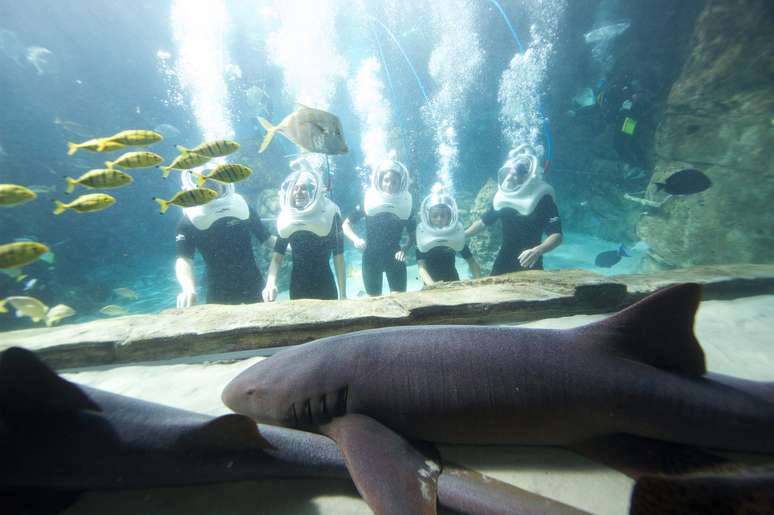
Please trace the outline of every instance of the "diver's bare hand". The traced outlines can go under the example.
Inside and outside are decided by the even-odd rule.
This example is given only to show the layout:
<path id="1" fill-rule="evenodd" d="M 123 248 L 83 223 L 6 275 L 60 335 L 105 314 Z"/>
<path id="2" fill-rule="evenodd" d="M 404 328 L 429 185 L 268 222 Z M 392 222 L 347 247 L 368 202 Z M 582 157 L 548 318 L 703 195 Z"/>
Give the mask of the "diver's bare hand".
<path id="1" fill-rule="evenodd" d="M 542 254 L 542 252 L 538 247 L 534 247 L 524 251 L 520 254 L 518 258 L 520 265 L 524 268 L 531 268 L 535 265 Z"/>
<path id="2" fill-rule="evenodd" d="M 406 253 L 404 249 L 402 249 L 395 253 L 395 260 L 399 262 L 404 263 L 406 262 Z"/>
<path id="3" fill-rule="evenodd" d="M 276 286 L 272 284 L 268 284 L 263 290 L 262 293 L 262 297 L 264 302 L 274 302 L 277 296 L 278 290 Z"/>
<path id="4" fill-rule="evenodd" d="M 367 241 L 361 238 L 358 238 L 354 243 L 355 248 L 361 251 L 365 250 L 367 246 Z"/>

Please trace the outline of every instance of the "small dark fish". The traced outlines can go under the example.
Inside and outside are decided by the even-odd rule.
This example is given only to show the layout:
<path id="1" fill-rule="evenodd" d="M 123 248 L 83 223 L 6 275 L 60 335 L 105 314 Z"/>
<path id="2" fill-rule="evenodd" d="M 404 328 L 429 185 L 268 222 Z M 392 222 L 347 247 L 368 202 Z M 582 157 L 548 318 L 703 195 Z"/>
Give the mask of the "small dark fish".
<path id="1" fill-rule="evenodd" d="M 712 183 L 710 179 L 702 172 L 696 169 L 685 169 L 671 175 L 662 183 L 655 183 L 658 191 L 664 191 L 673 195 L 686 195 L 698 193 L 706 190 L 711 187 Z"/>
<path id="2" fill-rule="evenodd" d="M 622 257 L 630 257 L 630 255 L 622 244 L 621 244 L 617 250 L 614 250 L 602 252 L 595 257 L 595 265 L 599 267 L 608 268 L 612 267 L 620 261 Z"/>

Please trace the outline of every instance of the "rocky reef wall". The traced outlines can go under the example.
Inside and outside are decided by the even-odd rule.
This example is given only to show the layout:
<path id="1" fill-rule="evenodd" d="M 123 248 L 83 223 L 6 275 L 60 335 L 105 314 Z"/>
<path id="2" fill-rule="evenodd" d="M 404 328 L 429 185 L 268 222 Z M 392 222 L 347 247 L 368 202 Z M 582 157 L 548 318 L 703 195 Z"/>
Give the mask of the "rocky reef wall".
<path id="1" fill-rule="evenodd" d="M 774 262 L 774 234 L 772 230 L 774 187 L 774 35 L 774 4 L 767 0 L 710 0 L 698 18 L 692 37 L 689 56 L 669 95 L 663 116 L 656 132 L 653 153 L 655 157 L 654 172 L 646 191 L 646 198 L 660 202 L 666 195 L 655 186 L 674 172 L 687 167 L 701 169 L 713 182 L 711 189 L 696 195 L 672 198 L 659 209 L 647 209 L 638 222 L 637 234 L 649 244 L 650 250 L 644 266 L 649 270 L 697 265 L 738 262 L 755 263 Z"/>

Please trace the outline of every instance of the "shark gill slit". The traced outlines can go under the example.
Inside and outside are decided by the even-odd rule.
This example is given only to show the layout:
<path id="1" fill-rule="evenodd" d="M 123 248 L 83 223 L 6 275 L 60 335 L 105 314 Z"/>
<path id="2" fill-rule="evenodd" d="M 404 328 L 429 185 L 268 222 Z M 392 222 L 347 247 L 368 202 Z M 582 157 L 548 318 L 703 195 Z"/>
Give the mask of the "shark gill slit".
<path id="1" fill-rule="evenodd" d="M 337 391 L 336 398 L 336 404 L 333 412 L 333 416 L 342 416 L 346 414 L 347 410 L 348 392 L 350 386 L 346 385 Z"/>
<path id="2" fill-rule="evenodd" d="M 304 408 L 305 422 L 310 425 L 313 424 L 314 420 L 312 415 L 311 404 L 310 400 L 308 397 L 304 402 Z"/>
<path id="3" fill-rule="evenodd" d="M 320 398 L 319 403 L 319 407 L 320 413 L 322 417 L 327 418 L 328 416 L 326 401 L 326 394 L 323 394 Z"/>

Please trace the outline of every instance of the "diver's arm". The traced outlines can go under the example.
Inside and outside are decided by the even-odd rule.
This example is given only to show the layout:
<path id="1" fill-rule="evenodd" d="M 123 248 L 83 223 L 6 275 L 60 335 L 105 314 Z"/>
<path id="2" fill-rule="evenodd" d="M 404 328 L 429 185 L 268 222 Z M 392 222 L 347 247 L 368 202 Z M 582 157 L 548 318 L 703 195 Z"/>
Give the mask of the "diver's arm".
<path id="1" fill-rule="evenodd" d="M 182 291 L 177 297 L 177 307 L 182 308 L 189 307 L 195 304 L 197 300 L 196 293 L 195 277 L 193 267 L 193 260 L 185 257 L 177 257 L 175 264 L 175 269 L 176 277 Z"/>
<path id="2" fill-rule="evenodd" d="M 270 264 L 267 274 L 266 285 L 262 293 L 263 300 L 266 302 L 272 302 L 276 300 L 277 292 L 276 282 L 277 276 L 283 260 L 284 255 L 278 252 L 274 252 Z"/>
<path id="3" fill-rule="evenodd" d="M 347 299 L 346 288 L 346 278 L 344 257 L 343 254 L 337 254 L 333 256 L 334 266 L 336 277 L 339 293 L 339 299 Z"/>
<path id="4" fill-rule="evenodd" d="M 276 243 L 277 237 L 273 235 L 271 235 L 266 240 L 262 243 L 268 247 L 273 249 Z"/>
<path id="5" fill-rule="evenodd" d="M 367 243 L 355 233 L 351 225 L 349 218 L 344 220 L 342 227 L 342 231 L 347 238 L 352 242 L 357 249 L 363 251 L 366 247 Z"/>
<path id="6" fill-rule="evenodd" d="M 426 262 L 423 258 L 417 261 L 418 267 L 418 272 L 421 279 L 425 285 L 431 285 L 435 282 L 430 275 L 426 268 Z"/>
<path id="7" fill-rule="evenodd" d="M 548 236 L 538 247 L 542 248 L 541 249 L 541 253 L 544 254 L 551 251 L 557 247 L 562 243 L 563 239 L 562 233 L 553 233 Z"/>
<path id="8" fill-rule="evenodd" d="M 478 234 L 482 232 L 486 227 L 483 221 L 479 219 L 470 225 L 465 231 L 465 238 L 469 238 Z"/>
<path id="9" fill-rule="evenodd" d="M 481 271 L 480 266 L 476 260 L 474 256 L 471 256 L 465 259 L 468 265 L 470 274 L 471 274 L 472 278 L 481 278 Z"/>

